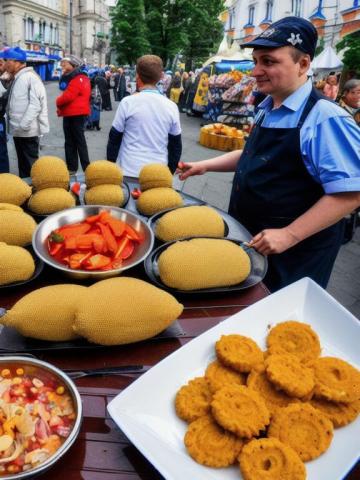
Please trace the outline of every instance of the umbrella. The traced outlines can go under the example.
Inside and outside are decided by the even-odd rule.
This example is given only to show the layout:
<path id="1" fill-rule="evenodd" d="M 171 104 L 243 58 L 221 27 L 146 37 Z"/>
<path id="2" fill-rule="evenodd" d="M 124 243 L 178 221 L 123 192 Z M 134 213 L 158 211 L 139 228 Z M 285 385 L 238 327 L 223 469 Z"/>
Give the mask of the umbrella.
<path id="1" fill-rule="evenodd" d="M 312 71 L 316 72 L 320 70 L 342 70 L 343 64 L 339 57 L 336 54 L 334 50 L 331 46 L 327 46 L 313 61 L 311 65 Z"/>

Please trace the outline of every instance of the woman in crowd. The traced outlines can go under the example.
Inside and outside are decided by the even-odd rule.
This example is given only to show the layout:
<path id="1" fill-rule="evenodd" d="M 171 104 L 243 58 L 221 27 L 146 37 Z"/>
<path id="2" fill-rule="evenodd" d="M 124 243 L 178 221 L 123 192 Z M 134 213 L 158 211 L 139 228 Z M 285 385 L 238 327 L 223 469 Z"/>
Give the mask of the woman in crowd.
<path id="1" fill-rule="evenodd" d="M 337 75 L 331 74 L 327 77 L 323 90 L 323 94 L 327 97 L 335 101 L 337 98 L 339 90 L 338 80 L 336 76 Z"/>
<path id="2" fill-rule="evenodd" d="M 342 107 L 351 115 L 352 115 L 356 123 L 360 126 L 360 79 L 351 79 L 346 82 L 343 88 L 343 91 L 340 99 L 339 104 Z"/>

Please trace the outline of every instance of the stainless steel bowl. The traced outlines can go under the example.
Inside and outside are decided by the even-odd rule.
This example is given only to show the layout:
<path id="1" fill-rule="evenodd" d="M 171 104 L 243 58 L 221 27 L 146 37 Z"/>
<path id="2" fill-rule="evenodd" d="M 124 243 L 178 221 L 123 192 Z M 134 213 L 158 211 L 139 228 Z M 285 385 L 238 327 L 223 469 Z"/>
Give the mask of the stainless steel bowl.
<path id="1" fill-rule="evenodd" d="M 38 466 L 30 470 L 13 474 L 4 475 L 0 476 L 2 480 L 16 480 L 28 478 L 44 472 L 56 463 L 69 449 L 75 441 L 80 431 L 82 416 L 82 404 L 80 395 L 75 385 L 67 375 L 59 369 L 52 365 L 34 358 L 18 356 L 4 356 L 0 358 L 0 371 L 4 368 L 23 368 L 25 372 L 34 375 L 38 374 L 41 378 L 47 377 L 53 379 L 59 380 L 61 384 L 66 386 L 72 398 L 76 413 L 76 419 L 72 431 L 60 448 L 51 456 L 45 461 Z"/>
<path id="2" fill-rule="evenodd" d="M 34 251 L 44 262 L 71 277 L 80 280 L 89 279 L 98 280 L 119 275 L 124 271 L 144 261 L 151 251 L 154 243 L 154 235 L 152 231 L 149 227 L 140 217 L 133 213 L 123 209 L 115 207 L 88 205 L 90 206 L 80 206 L 64 210 L 50 215 L 39 224 L 34 232 L 32 242 Z M 110 270 L 104 272 L 98 271 L 74 270 L 58 262 L 49 254 L 47 246 L 47 238 L 52 231 L 62 226 L 83 221 L 86 217 L 97 214 L 102 210 L 107 210 L 115 217 L 127 223 L 142 235 L 144 239 L 137 247 L 130 258 L 124 260 L 121 268 Z"/>

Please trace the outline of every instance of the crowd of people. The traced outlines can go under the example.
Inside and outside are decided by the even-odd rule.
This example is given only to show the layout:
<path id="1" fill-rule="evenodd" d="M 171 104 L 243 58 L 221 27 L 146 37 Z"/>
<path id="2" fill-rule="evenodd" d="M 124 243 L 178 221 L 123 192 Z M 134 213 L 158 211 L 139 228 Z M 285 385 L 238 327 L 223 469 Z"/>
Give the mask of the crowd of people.
<path id="1" fill-rule="evenodd" d="M 255 66 L 252 73 L 263 99 L 258 105 L 253 128 L 243 151 L 235 151 L 204 161 L 179 163 L 182 151 L 180 112 L 191 113 L 200 76 L 193 73 L 164 71 L 162 60 L 154 55 L 145 55 L 137 61 L 135 88 L 122 67 L 84 68 L 80 59 L 70 54 L 61 60 L 60 93 L 56 99 L 57 112 L 63 119 L 66 163 L 70 172 L 77 172 L 79 160 L 84 170 L 90 162 L 84 133 L 86 128 L 100 130 L 100 111 L 112 111 L 111 89 L 118 106 L 107 141 L 106 158 L 119 164 L 127 176 L 138 177 L 141 167 L 150 162 L 166 163 L 173 172 L 177 171 L 181 180 L 210 171 L 235 171 L 229 213 L 246 227 L 253 235 L 250 245 L 270 259 L 265 282 L 272 292 L 307 275 L 325 288 L 344 235 L 344 217 L 360 206 L 360 134 L 359 127 L 360 80 L 353 79 L 346 82 L 340 94 L 337 75 L 330 75 L 322 86 L 313 84 L 309 71 L 317 41 L 317 31 L 311 23 L 299 17 L 288 17 L 278 21 L 245 46 L 252 48 Z M 18 159 L 20 176 L 29 177 L 32 163 L 39 157 L 39 136 L 49 132 L 46 92 L 43 84 L 32 68 L 27 66 L 24 52 L 17 47 L 1 52 L 1 91 L 0 113 L 1 171 L 10 170 L 6 150 L 6 128 L 13 137 Z"/>

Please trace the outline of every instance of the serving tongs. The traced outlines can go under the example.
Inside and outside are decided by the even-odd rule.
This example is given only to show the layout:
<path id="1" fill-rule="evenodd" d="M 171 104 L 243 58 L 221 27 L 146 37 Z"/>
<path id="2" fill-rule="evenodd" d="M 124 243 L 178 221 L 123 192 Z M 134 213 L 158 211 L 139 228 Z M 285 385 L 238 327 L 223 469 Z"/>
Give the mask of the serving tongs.
<path id="1" fill-rule="evenodd" d="M 127 365 L 121 366 L 98 368 L 84 369 L 79 370 L 71 369 L 62 369 L 71 379 L 76 379 L 88 376 L 95 376 L 118 375 L 127 375 L 140 374 L 144 373 L 149 370 L 153 366 L 147 365 Z"/>

